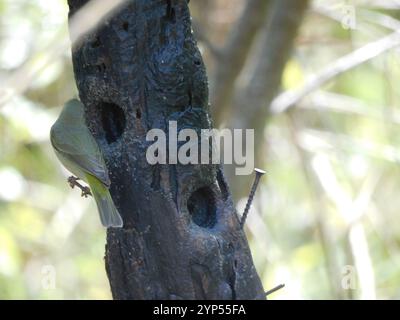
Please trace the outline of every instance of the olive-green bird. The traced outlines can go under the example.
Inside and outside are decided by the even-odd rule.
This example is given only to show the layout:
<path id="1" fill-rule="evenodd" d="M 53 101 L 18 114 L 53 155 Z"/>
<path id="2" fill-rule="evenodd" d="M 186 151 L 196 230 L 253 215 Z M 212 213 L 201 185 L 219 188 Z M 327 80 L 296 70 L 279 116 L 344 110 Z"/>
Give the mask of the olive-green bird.
<path id="1" fill-rule="evenodd" d="M 68 180 L 72 188 L 75 184 L 82 189 L 82 196 L 93 195 L 96 202 L 103 226 L 108 227 L 122 227 L 123 223 L 122 219 L 115 206 L 109 191 L 110 181 L 107 169 L 102 155 L 98 145 L 86 125 L 84 117 L 84 105 L 79 101 L 74 99 L 66 103 L 59 117 L 52 127 L 50 133 L 50 137 L 51 143 L 59 160 L 67 169 L 77 177 L 70 177 Z M 84 180 L 90 187 L 91 191 L 76 182 L 80 179 Z"/>

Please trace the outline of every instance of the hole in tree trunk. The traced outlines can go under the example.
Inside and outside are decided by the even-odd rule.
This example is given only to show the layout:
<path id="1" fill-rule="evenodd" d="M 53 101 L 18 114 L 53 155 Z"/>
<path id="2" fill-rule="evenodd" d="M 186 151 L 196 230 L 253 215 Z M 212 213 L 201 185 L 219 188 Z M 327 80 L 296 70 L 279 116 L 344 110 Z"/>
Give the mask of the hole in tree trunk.
<path id="1" fill-rule="evenodd" d="M 99 72 L 105 72 L 107 69 L 107 67 L 105 63 L 101 63 L 97 65 L 97 68 Z"/>
<path id="2" fill-rule="evenodd" d="M 121 136 L 124 131 L 126 124 L 126 120 L 124 112 L 121 107 L 115 104 L 103 102 L 100 106 L 102 122 L 106 140 L 110 144 L 114 142 Z"/>
<path id="3" fill-rule="evenodd" d="M 208 187 L 203 187 L 192 193 L 188 200 L 187 206 L 188 210 L 191 215 L 193 222 L 197 225 L 204 228 L 211 228 L 215 225 L 217 221 L 216 216 L 216 212 L 215 201 L 212 190 Z"/>

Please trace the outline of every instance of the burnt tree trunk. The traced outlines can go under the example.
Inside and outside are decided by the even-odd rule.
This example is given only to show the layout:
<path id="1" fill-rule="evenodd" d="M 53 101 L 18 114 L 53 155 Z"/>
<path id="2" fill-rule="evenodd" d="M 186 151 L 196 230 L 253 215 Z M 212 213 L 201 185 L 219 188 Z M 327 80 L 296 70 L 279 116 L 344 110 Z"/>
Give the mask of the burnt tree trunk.
<path id="1" fill-rule="evenodd" d="M 146 160 L 146 151 L 151 142 L 146 141 L 146 133 L 154 127 L 168 132 L 168 122 L 174 120 L 178 121 L 178 130 L 185 128 L 201 129 L 211 127 L 206 71 L 191 30 L 190 14 L 186 0 L 130 0 L 99 25 L 97 29 L 84 36 L 73 48 L 73 61 L 75 76 L 81 99 L 85 106 L 87 122 L 105 157 L 111 180 L 111 194 L 124 220 L 124 229 L 108 228 L 105 263 L 114 299 L 265 299 L 264 291 L 255 269 L 245 235 L 240 226 L 224 176 L 219 165 L 150 165 Z M 85 4 L 88 0 L 69 0 L 70 17 Z"/>

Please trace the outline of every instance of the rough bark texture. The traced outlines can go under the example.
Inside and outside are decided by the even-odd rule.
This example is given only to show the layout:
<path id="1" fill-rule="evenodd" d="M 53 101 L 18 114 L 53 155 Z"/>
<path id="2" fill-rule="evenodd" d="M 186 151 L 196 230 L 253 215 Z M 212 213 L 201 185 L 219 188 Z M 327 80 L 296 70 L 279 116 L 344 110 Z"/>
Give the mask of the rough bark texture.
<path id="1" fill-rule="evenodd" d="M 111 194 L 126 224 L 123 229 L 108 228 L 105 263 L 114 299 L 264 299 L 264 291 L 255 269 L 244 233 L 241 229 L 223 173 L 218 165 L 150 165 L 146 160 L 146 150 L 150 143 L 146 141 L 146 133 L 153 128 L 160 128 L 167 132 L 168 120 L 178 120 L 178 130 L 185 128 L 210 128 L 207 81 L 205 68 L 191 31 L 190 16 L 186 0 L 131 0 L 73 47 L 73 60 L 75 76 L 81 99 L 85 105 L 87 122 L 105 157 L 112 183 Z M 88 0 L 69 0 L 71 16 Z"/>

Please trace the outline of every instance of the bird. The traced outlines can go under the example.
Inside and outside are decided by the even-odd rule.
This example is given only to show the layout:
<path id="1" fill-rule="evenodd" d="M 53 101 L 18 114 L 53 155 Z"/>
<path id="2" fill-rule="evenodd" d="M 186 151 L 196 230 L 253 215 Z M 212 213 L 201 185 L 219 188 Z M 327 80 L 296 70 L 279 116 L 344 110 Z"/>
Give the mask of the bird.
<path id="1" fill-rule="evenodd" d="M 65 104 L 58 118 L 51 128 L 50 133 L 50 141 L 57 157 L 66 169 L 68 169 L 74 176 L 69 177 L 68 181 L 71 187 L 78 186 L 82 191 L 82 196 L 93 195 L 96 202 L 100 217 L 101 222 L 104 227 L 123 227 L 123 221 L 114 203 L 109 190 L 111 183 L 106 165 L 103 156 L 97 143 L 88 128 L 85 122 L 83 103 L 76 99 L 72 99 Z M 77 180 L 82 180 L 87 183 L 90 187 L 83 187 Z"/>

